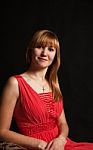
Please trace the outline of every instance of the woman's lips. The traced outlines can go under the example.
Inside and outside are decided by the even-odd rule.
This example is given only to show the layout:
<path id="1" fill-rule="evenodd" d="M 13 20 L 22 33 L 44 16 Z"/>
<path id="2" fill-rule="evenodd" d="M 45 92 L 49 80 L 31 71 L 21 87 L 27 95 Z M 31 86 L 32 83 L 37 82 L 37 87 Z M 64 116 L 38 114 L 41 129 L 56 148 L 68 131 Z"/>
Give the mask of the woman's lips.
<path id="1" fill-rule="evenodd" d="M 39 57 L 37 58 L 43 61 L 48 61 L 48 60 L 42 57 Z"/>

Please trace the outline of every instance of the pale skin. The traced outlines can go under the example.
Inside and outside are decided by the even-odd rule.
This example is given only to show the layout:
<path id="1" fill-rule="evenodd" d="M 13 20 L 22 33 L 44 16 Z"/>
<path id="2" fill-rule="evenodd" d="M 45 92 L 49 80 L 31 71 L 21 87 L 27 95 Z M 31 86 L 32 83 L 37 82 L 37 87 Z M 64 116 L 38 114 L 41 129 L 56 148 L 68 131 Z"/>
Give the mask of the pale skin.
<path id="1" fill-rule="evenodd" d="M 18 83 L 15 77 L 10 77 L 3 91 L 1 102 L 2 100 L 2 102 L 0 106 L 0 138 L 4 139 L 4 140 L 16 143 L 27 148 L 41 149 L 44 150 L 64 150 L 64 144 L 65 146 L 64 140 L 61 139 L 61 135 L 62 136 L 65 138 L 67 138 L 68 134 L 68 127 L 65 116 L 64 110 L 63 109 L 62 113 L 58 119 L 58 123 L 59 131 L 60 131 L 59 136 L 48 143 L 42 140 L 41 140 L 31 137 L 26 136 L 15 132 L 10 130 L 10 127 L 13 115 L 13 112 L 16 105 L 20 100 L 19 97 L 20 93 L 19 92 Z M 48 47 L 39 47 L 34 49 L 32 55 L 32 60 L 31 67 L 25 73 L 21 74 L 28 83 L 37 93 L 41 93 L 42 92 L 42 88 L 37 88 L 36 81 L 35 79 L 38 79 L 45 83 L 47 88 L 45 92 L 47 92 L 51 91 L 51 90 L 48 83 L 45 79 L 45 77 L 48 67 L 53 61 L 56 53 L 56 49 L 53 47 L 51 47 L 51 48 L 47 46 Z M 27 81 L 27 76 L 31 76 L 35 78 L 32 78 L 32 82 Z"/>

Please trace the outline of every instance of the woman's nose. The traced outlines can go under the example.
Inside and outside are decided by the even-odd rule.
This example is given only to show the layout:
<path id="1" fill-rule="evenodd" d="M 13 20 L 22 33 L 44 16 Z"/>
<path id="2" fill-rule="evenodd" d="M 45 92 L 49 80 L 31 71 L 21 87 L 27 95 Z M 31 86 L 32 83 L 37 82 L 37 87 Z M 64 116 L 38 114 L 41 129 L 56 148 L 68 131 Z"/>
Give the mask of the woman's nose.
<path id="1" fill-rule="evenodd" d="M 45 48 L 42 48 L 42 53 L 43 55 L 47 55 L 47 47 L 43 47 Z"/>

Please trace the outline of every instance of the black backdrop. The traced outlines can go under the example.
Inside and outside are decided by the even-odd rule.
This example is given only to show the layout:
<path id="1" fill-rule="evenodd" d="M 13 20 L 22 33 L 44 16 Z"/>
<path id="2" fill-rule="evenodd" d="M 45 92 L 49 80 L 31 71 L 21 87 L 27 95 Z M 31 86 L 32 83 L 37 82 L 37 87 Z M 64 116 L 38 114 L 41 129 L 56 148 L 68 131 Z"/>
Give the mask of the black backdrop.
<path id="1" fill-rule="evenodd" d="M 43 0 L 32 0 L 34 1 L 27 0 L 23 1 L 19 0 L 14 1 L 10 0 L 9 1 L 1 0 L 1 9 L 2 13 L 1 20 L 1 37 L 0 64 L 0 93 L 2 93 L 2 90 L 8 77 L 15 74 L 18 74 L 24 71 L 26 67 L 25 62 L 25 55 L 26 47 L 31 37 L 36 30 L 41 29 L 48 29 L 54 31 L 58 36 L 60 41 L 61 49 L 61 66 L 59 72 L 59 78 L 61 89 L 63 93 L 64 99 L 64 106 L 68 124 L 70 129 L 69 137 L 75 141 L 86 141 L 93 142 L 93 51 L 93 5 L 92 1 L 86 0 L 85 1 L 81 0 L 50 0 L 45 1 Z"/>

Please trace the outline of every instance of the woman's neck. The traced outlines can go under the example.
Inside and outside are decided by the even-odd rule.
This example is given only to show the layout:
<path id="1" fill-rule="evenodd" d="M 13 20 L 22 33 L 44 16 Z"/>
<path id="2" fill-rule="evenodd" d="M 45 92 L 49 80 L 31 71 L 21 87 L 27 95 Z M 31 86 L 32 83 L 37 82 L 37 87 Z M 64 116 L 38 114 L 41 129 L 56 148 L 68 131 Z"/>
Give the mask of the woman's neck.
<path id="1" fill-rule="evenodd" d="M 45 80 L 45 76 L 47 71 L 46 67 L 45 69 L 37 70 L 36 70 L 29 68 L 27 72 L 27 73 L 29 76 L 30 78 L 30 76 L 34 78 L 34 79 L 38 79 L 42 81 Z"/>

